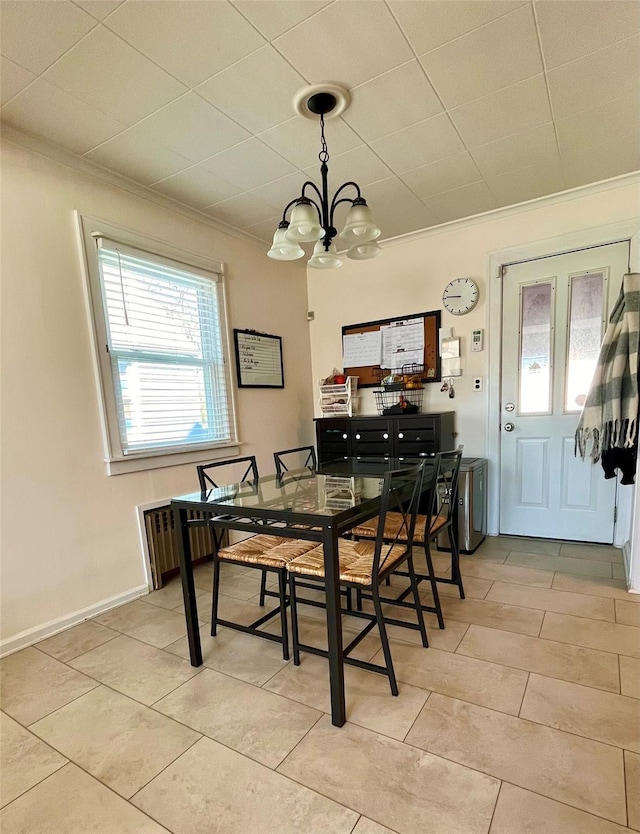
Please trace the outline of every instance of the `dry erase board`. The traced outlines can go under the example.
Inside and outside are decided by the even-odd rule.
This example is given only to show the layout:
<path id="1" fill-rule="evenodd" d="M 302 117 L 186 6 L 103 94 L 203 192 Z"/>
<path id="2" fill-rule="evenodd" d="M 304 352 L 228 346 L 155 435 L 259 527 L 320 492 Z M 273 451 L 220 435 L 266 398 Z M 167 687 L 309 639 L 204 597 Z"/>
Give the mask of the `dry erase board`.
<path id="1" fill-rule="evenodd" d="M 417 313 L 391 318 L 351 325 L 342 327 L 343 345 L 345 336 L 353 336 L 364 335 L 363 342 L 367 340 L 366 334 L 379 333 L 383 327 L 411 320 L 422 319 L 424 328 L 423 351 L 423 363 L 425 367 L 424 382 L 436 382 L 441 380 L 441 359 L 439 349 L 440 310 Z M 373 362 L 370 357 L 364 365 L 353 365 L 344 367 L 344 373 L 349 376 L 358 376 L 358 387 L 379 387 L 379 376 L 380 362 Z M 363 350 L 363 355 L 367 355 L 367 351 Z"/>
<path id="2" fill-rule="evenodd" d="M 234 337 L 236 360 L 237 381 L 240 388 L 284 388 L 284 382 L 281 337 L 266 334 L 251 330 L 244 330 L 234 329 Z"/>

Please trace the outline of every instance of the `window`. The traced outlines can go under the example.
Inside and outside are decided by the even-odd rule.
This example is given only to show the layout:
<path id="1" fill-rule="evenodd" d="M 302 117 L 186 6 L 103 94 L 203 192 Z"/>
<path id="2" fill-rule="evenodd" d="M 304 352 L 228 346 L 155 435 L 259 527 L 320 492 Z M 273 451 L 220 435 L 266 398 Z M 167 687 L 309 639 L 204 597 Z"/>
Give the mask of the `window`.
<path id="1" fill-rule="evenodd" d="M 568 335 L 569 341 L 565 388 L 565 412 L 580 412 L 586 400 L 596 366 L 603 334 L 605 287 L 605 271 L 597 271 L 573 275 L 570 279 L 570 298 Z"/>
<path id="2" fill-rule="evenodd" d="M 521 330 L 520 334 L 519 403 L 518 414 L 538 414 L 551 413 L 551 389 L 553 357 L 553 303 L 554 287 L 552 283 L 537 282 L 521 286 L 520 298 L 520 314 Z"/>
<path id="3" fill-rule="evenodd" d="M 226 358 L 227 345 L 223 281 L 219 264 L 212 264 L 213 272 L 187 263 L 182 252 L 180 261 L 115 240 L 107 234 L 94 231 L 87 235 L 86 222 L 84 231 L 94 327 L 104 409 L 108 459 L 110 463 L 130 462 L 125 466 L 110 468 L 111 473 L 189 461 L 185 460 L 157 461 L 158 456 L 201 451 L 197 458 L 210 457 L 201 450 L 236 444 L 234 415 Z"/>

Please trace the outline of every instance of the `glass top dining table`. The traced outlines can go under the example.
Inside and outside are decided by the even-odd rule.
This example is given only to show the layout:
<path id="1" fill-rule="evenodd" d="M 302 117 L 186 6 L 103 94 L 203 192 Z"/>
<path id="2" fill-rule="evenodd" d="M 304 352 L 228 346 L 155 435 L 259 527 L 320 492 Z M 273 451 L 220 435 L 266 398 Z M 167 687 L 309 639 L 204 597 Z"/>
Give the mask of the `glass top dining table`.
<path id="1" fill-rule="evenodd" d="M 338 538 L 354 527 L 379 513 L 385 472 L 415 466 L 416 458 L 342 458 L 311 469 L 291 470 L 279 477 L 275 474 L 244 482 L 171 498 L 171 504 L 178 518 L 180 567 L 191 665 L 199 666 L 203 663 L 190 547 L 189 526 L 199 523 L 189 519 L 189 510 L 199 510 L 212 515 L 208 522 L 220 529 L 231 529 L 253 534 L 263 533 L 318 542 L 323 545 L 324 558 L 328 655 L 329 659 L 332 723 L 341 727 L 345 722 L 344 670 L 338 556 Z M 432 459 L 426 459 L 423 487 L 429 489 L 433 473 Z"/>

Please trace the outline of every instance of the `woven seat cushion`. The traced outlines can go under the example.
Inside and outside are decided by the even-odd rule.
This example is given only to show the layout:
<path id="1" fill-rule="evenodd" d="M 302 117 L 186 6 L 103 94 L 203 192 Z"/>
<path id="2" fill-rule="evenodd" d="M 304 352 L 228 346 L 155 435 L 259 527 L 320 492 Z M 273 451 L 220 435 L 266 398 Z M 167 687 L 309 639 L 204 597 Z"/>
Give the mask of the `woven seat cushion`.
<path id="1" fill-rule="evenodd" d="M 294 558 L 316 547 L 317 543 L 288 538 L 260 534 L 236 543 L 220 550 L 218 555 L 221 560 L 258 565 L 266 567 L 283 568 Z"/>
<path id="2" fill-rule="evenodd" d="M 401 542 L 407 535 L 399 535 L 402 531 L 404 516 L 398 512 L 387 512 L 384 534 L 384 539 L 393 540 L 397 537 Z M 354 536 L 365 538 L 375 538 L 377 534 L 379 518 L 376 517 L 356 527 L 351 531 Z M 427 515 L 417 515 L 414 533 L 414 542 L 424 543 Z M 449 519 L 445 516 L 438 515 L 431 518 L 430 535 L 432 536 L 445 526 Z"/>
<path id="3" fill-rule="evenodd" d="M 372 584 L 373 562 L 375 551 L 375 545 L 370 542 L 359 542 L 343 539 L 339 539 L 339 548 L 340 581 L 356 583 L 366 586 Z M 288 570 L 292 573 L 324 578 L 324 553 L 321 545 L 299 556 L 289 563 Z M 383 551 L 384 569 L 398 562 L 406 554 L 406 548 L 401 545 L 394 545 L 389 552 Z"/>

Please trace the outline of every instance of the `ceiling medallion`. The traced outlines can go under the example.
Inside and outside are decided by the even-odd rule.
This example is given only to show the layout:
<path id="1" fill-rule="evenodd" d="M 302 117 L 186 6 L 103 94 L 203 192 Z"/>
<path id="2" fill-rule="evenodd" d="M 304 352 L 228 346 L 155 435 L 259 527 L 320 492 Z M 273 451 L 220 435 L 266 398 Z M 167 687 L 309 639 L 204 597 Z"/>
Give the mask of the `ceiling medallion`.
<path id="1" fill-rule="evenodd" d="M 382 251 L 376 240 L 382 232 L 374 221 L 370 211 L 357 183 L 350 181 L 343 183 L 330 199 L 328 192 L 328 168 L 329 154 L 324 132 L 324 121 L 337 117 L 348 107 L 350 100 L 349 92 L 338 84 L 326 83 L 303 88 L 294 98 L 294 108 L 299 115 L 311 119 L 319 118 L 321 132 L 320 169 L 322 191 L 311 181 L 306 181 L 302 187 L 301 194 L 285 206 L 282 218 L 275 233 L 268 256 L 277 260 L 293 260 L 303 257 L 305 253 L 300 244 L 314 242 L 315 246 L 307 266 L 314 268 L 332 268 L 342 266 L 342 261 L 333 242 L 338 233 L 334 225 L 334 215 L 336 207 L 343 203 L 350 203 L 344 227 L 339 236 L 348 246 L 347 257 L 357 260 L 363 260 L 375 257 Z M 355 190 L 355 197 L 346 197 L 346 190 Z M 291 209 L 290 220 L 286 214 Z"/>

